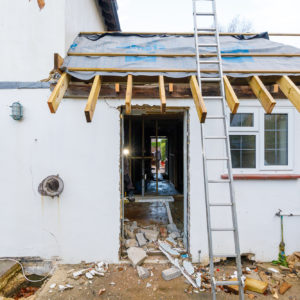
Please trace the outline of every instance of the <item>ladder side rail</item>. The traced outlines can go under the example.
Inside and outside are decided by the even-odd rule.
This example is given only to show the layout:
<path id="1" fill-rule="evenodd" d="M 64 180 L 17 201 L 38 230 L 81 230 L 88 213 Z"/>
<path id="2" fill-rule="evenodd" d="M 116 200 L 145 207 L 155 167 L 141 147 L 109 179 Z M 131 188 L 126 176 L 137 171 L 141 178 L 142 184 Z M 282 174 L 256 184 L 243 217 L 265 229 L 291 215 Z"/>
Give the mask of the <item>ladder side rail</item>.
<path id="1" fill-rule="evenodd" d="M 208 246 L 210 265 L 210 270 L 211 280 L 214 280 L 214 270 L 213 253 L 212 248 L 213 250 L 212 242 L 211 221 L 209 202 L 209 197 L 208 176 L 207 165 L 205 149 L 204 138 L 204 124 L 200 123 L 201 144 L 202 150 L 203 171 L 204 183 L 205 204 L 206 210 L 207 229 L 208 241 Z M 197 73 L 198 83 L 201 92 L 202 90 L 201 77 L 200 60 L 198 42 L 198 31 L 196 9 L 196 3 L 197 2 L 193 1 L 194 26 L 195 44 L 196 51 Z M 216 287 L 214 282 L 211 286 L 212 288 L 213 300 L 216 300 Z"/>
<path id="2" fill-rule="evenodd" d="M 231 207 L 232 215 L 232 219 L 233 225 L 235 229 L 234 232 L 235 246 L 236 256 L 236 260 L 239 284 L 239 289 L 240 291 L 239 296 L 240 300 L 244 300 L 243 286 L 242 277 L 242 268 L 240 252 L 239 233 L 238 228 L 236 207 L 235 194 L 233 183 L 232 163 L 231 154 L 228 125 L 229 121 L 228 114 L 226 114 L 225 91 L 223 77 L 223 70 L 221 52 L 220 46 L 221 47 L 219 35 L 219 28 L 216 26 L 216 36 L 218 47 L 217 55 L 220 62 L 219 66 L 219 70 L 221 79 L 222 79 L 220 83 L 221 93 L 223 97 L 222 102 L 222 107 L 225 118 L 223 119 L 225 134 L 228 138 L 225 140 L 226 146 L 226 150 L 228 159 L 227 162 L 228 177 L 230 181 L 229 185 L 230 191 L 230 196 L 232 205 Z M 216 25 L 217 25 L 218 21 L 216 7 L 216 0 L 213 0 L 213 8 L 215 13 L 214 17 Z"/>

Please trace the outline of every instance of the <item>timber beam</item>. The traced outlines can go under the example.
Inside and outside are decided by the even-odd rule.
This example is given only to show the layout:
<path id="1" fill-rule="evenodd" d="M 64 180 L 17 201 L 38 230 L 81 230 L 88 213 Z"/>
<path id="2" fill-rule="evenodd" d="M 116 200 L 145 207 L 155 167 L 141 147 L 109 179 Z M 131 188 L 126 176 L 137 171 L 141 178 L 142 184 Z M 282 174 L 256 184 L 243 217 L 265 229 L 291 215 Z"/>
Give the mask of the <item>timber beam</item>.
<path id="1" fill-rule="evenodd" d="M 273 111 L 274 105 L 275 107 L 276 102 L 263 83 L 258 76 L 254 76 L 249 80 L 249 84 L 253 91 L 256 96 L 261 103 L 266 113 L 269 114 Z"/>
<path id="2" fill-rule="evenodd" d="M 49 99 L 48 100 L 48 105 L 51 112 L 52 113 L 56 113 L 57 110 L 68 88 L 69 83 L 70 81 L 70 77 L 67 73 L 63 73 L 61 76 L 61 77 L 57 83 Z"/>
<path id="3" fill-rule="evenodd" d="M 164 78 L 161 74 L 159 77 L 159 92 L 161 104 L 161 112 L 164 113 L 166 112 L 166 94 L 164 80 Z"/>
<path id="4" fill-rule="evenodd" d="M 194 101 L 200 122 L 203 123 L 205 122 L 207 111 L 198 83 L 196 76 L 192 75 L 190 79 L 190 87 Z"/>
<path id="5" fill-rule="evenodd" d="M 288 76 L 283 76 L 276 82 L 278 83 L 281 90 L 290 101 L 295 107 L 298 111 L 299 113 L 300 111 L 300 90 Z"/>
<path id="6" fill-rule="evenodd" d="M 226 97 L 226 100 L 232 114 L 236 114 L 237 111 L 240 103 L 236 95 L 232 86 L 231 85 L 229 80 L 227 76 L 224 76 L 224 85 Z"/>
<path id="7" fill-rule="evenodd" d="M 130 114 L 131 112 L 131 101 L 132 97 L 133 81 L 133 77 L 132 75 L 128 75 L 127 81 L 127 85 L 125 101 L 125 110 L 126 114 Z"/>
<path id="8" fill-rule="evenodd" d="M 85 108 L 85 112 L 86 120 L 87 122 L 91 122 L 93 117 L 97 102 L 97 100 L 98 100 L 101 88 L 101 77 L 98 75 L 96 75 L 94 79 L 91 91 Z"/>

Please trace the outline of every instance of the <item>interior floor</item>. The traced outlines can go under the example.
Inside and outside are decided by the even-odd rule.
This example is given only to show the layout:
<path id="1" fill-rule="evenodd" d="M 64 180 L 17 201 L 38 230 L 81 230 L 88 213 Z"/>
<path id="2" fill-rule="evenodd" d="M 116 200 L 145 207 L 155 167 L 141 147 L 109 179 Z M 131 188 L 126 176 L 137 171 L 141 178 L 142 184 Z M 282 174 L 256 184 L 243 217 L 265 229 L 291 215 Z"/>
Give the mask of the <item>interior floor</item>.
<path id="1" fill-rule="evenodd" d="M 169 224 L 167 210 L 164 204 L 160 202 L 152 203 L 129 203 L 131 202 L 125 204 L 125 213 L 124 217 L 131 221 L 137 221 L 137 223 L 143 226 L 154 225 L 152 224 L 165 225 Z M 180 195 L 174 197 L 174 202 L 170 202 L 169 204 L 174 223 L 175 223 L 180 230 L 183 230 L 184 215 L 183 212 L 183 197 Z"/>

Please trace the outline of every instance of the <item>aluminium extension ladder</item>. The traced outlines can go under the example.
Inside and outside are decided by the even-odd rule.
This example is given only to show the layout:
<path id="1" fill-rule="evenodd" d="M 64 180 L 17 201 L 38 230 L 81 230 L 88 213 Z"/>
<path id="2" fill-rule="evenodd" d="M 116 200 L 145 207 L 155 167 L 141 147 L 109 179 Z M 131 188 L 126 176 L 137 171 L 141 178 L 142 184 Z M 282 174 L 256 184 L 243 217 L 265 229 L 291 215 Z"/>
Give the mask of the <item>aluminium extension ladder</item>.
<path id="1" fill-rule="evenodd" d="M 194 31 L 196 54 L 198 84 L 202 93 L 202 82 L 217 82 L 220 86 L 220 96 L 216 96 L 215 100 L 221 102 L 222 112 L 220 115 L 210 116 L 208 115 L 206 119 L 208 124 L 201 123 L 201 137 L 203 160 L 204 180 L 208 241 L 208 245 L 210 264 L 210 271 L 212 291 L 212 299 L 216 300 L 216 286 L 239 285 L 239 299 L 244 300 L 244 286 L 241 261 L 236 209 L 234 194 L 230 147 L 226 109 L 225 94 L 223 78 L 222 61 L 220 49 L 219 33 L 216 8 L 216 0 L 193 0 Z M 214 257 L 230 257 L 235 258 L 237 271 L 237 281 L 216 281 L 215 276 Z M 215 232 L 227 232 L 233 233 L 234 249 L 235 253 L 218 255 L 214 252 L 213 243 L 213 236 Z M 217 207 L 223 210 L 224 214 L 229 215 L 231 210 L 232 227 L 228 228 L 223 227 L 217 228 L 212 227 L 212 219 L 213 211 L 212 207 Z M 229 200 L 226 204 L 223 199 L 223 203 L 213 203 L 209 197 L 209 188 L 214 187 L 218 187 L 218 184 L 226 184 L 229 191 Z M 219 162 L 225 163 L 228 171 L 228 180 L 221 179 L 213 180 L 209 178 L 210 162 Z M 217 140 L 225 145 L 225 157 L 206 157 L 206 144 L 208 140 L 212 141 Z M 216 120 L 222 121 L 222 129 L 224 136 L 206 136 L 206 126 L 213 126 L 217 127 Z M 202 64 L 215 66 L 216 71 L 212 77 L 208 77 L 202 78 L 201 69 Z M 210 17 L 212 20 L 212 28 L 197 28 L 201 17 Z M 209 61 L 202 59 L 199 55 L 205 52 L 209 52 L 215 54 Z M 213 42 L 205 43 L 201 40 L 208 32 Z M 205 1 L 209 6 L 211 3 L 211 11 L 201 11 L 205 9 L 200 7 Z"/>

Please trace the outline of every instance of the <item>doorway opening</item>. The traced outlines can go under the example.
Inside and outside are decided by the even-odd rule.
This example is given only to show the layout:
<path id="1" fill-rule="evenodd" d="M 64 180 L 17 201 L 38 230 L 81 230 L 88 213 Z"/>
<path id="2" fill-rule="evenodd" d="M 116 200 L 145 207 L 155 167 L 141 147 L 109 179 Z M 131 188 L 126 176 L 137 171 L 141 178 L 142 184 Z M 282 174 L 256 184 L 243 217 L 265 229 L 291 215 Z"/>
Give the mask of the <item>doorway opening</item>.
<path id="1" fill-rule="evenodd" d="M 158 233 L 157 239 L 168 236 L 168 228 L 178 232 L 177 236 L 183 247 L 187 248 L 188 235 L 187 220 L 187 181 L 187 109 L 175 109 L 164 114 L 151 110 L 150 113 L 143 109 L 133 109 L 131 115 L 122 115 L 121 163 L 122 167 L 121 177 L 122 183 L 122 236 L 124 242 L 130 238 L 134 244 L 135 235 L 146 229 L 150 229 Z M 128 248 L 122 243 L 124 252 Z M 151 246 L 155 248 L 152 242 Z"/>

